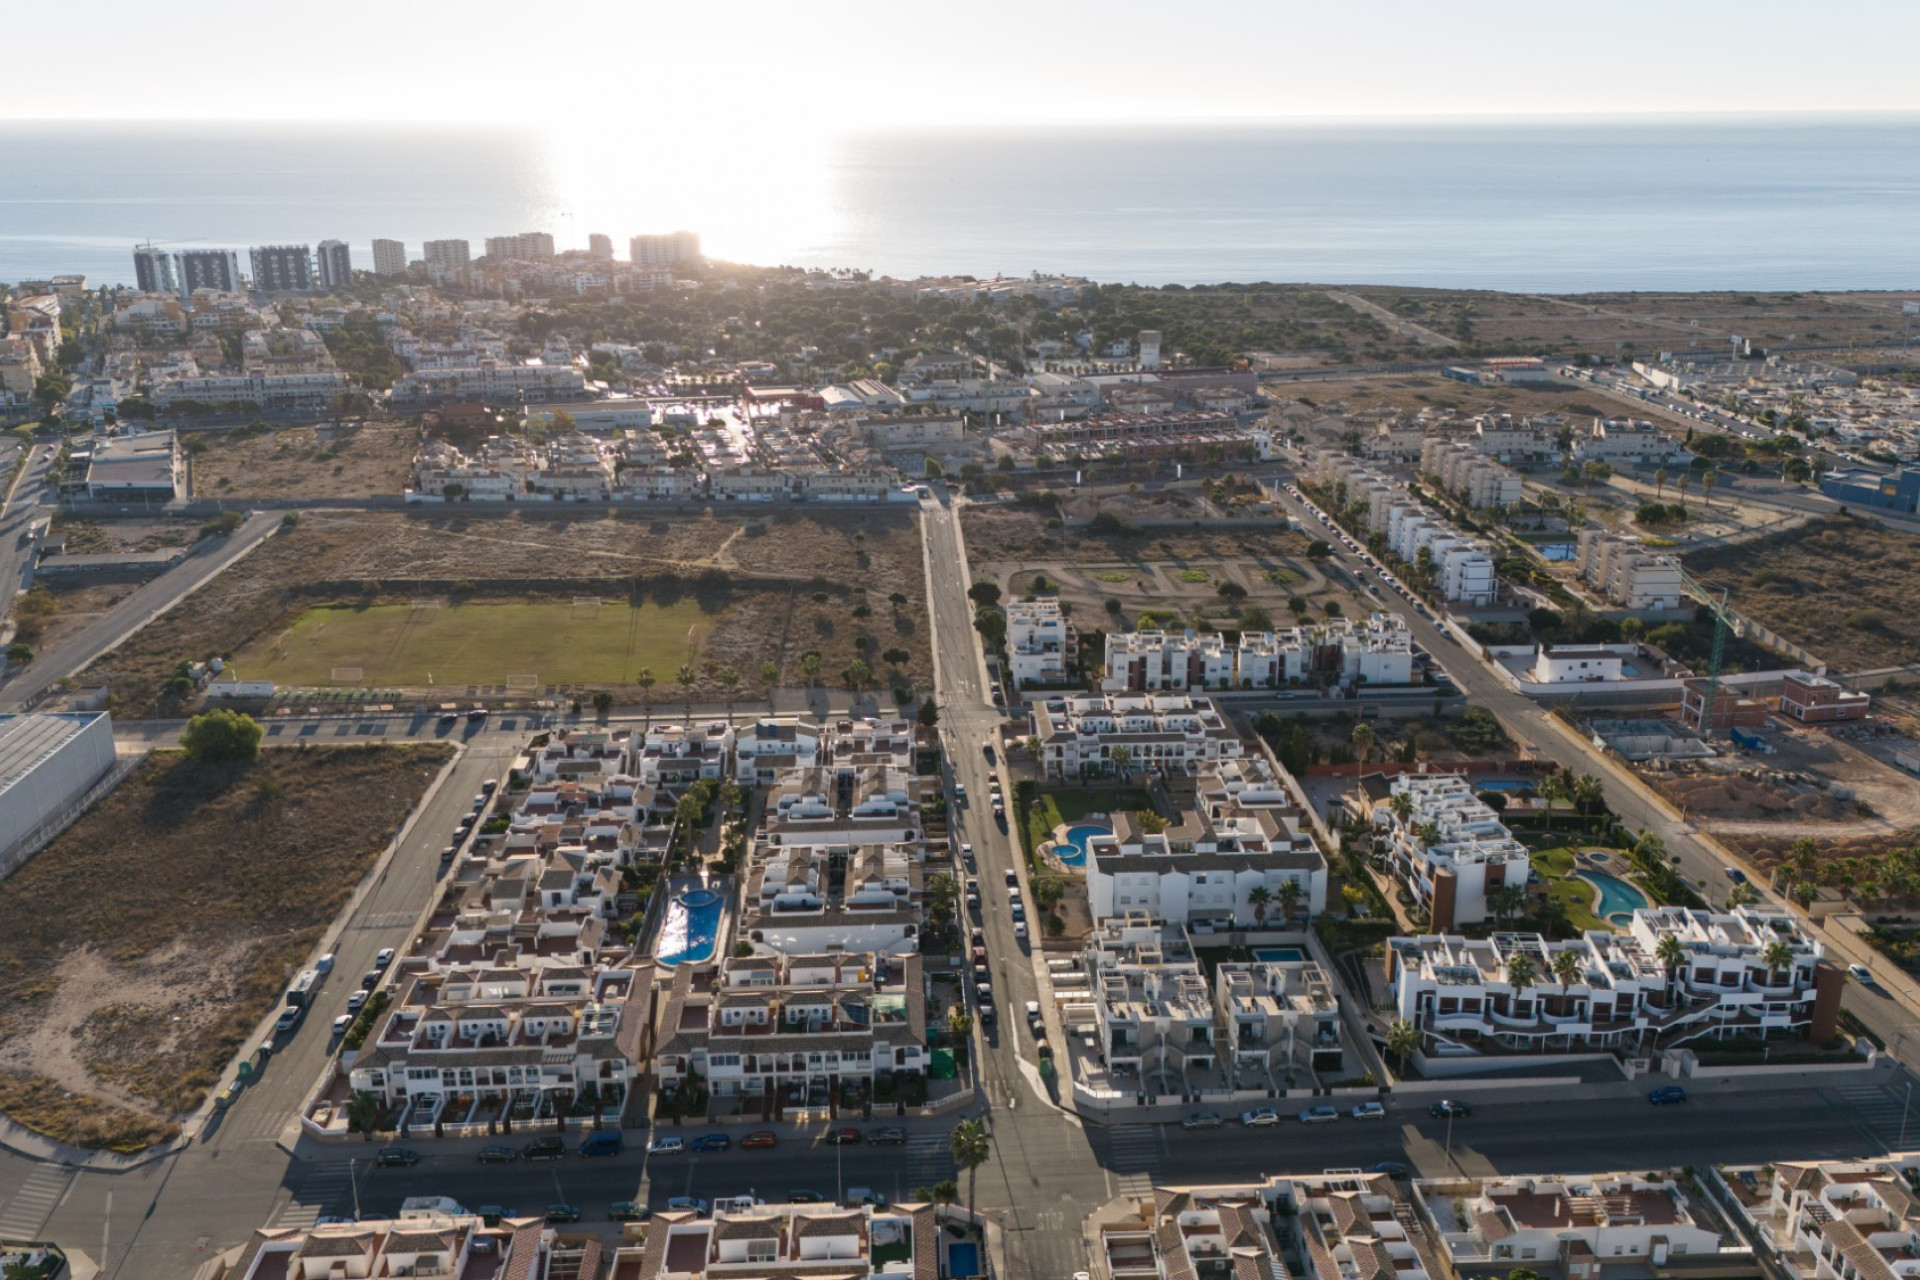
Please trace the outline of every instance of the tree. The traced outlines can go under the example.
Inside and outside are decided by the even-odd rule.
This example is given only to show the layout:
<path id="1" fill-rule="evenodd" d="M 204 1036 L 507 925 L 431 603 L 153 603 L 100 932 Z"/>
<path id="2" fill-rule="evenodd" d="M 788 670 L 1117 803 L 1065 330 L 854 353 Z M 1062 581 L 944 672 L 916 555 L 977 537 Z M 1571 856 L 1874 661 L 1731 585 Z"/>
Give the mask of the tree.
<path id="1" fill-rule="evenodd" d="M 24 641 L 16 641 L 7 647 L 6 656 L 8 662 L 17 665 L 24 665 L 31 662 L 35 654 L 32 645 Z"/>
<path id="2" fill-rule="evenodd" d="M 1268 905 L 1273 899 L 1273 893 L 1263 885 L 1256 885 L 1248 892 L 1248 900 L 1254 914 L 1256 926 L 1264 926 Z"/>
<path id="3" fill-rule="evenodd" d="M 614 704 L 613 695 L 608 691 L 602 690 L 593 694 L 592 703 L 597 714 L 603 717 L 609 714 Z"/>
<path id="4" fill-rule="evenodd" d="M 741 680 L 737 671 L 731 667 L 723 667 L 715 676 L 716 681 L 721 685 L 724 691 L 727 720 L 731 721 L 732 704 L 736 688 Z"/>
<path id="5" fill-rule="evenodd" d="M 181 745 L 188 755 L 198 760 L 212 762 L 253 760 L 258 757 L 263 731 L 262 725 L 250 716 L 230 710 L 221 709 L 204 713 L 190 719 L 181 736 Z"/>
<path id="6" fill-rule="evenodd" d="M 1351 741 L 1356 759 L 1356 790 L 1361 789 L 1364 766 L 1374 744 L 1375 736 L 1371 726 L 1363 722 L 1355 726 L 1351 734 Z"/>
<path id="7" fill-rule="evenodd" d="M 937 726 L 939 717 L 939 708 L 937 704 L 930 696 L 922 700 L 917 715 L 918 722 L 921 726 L 930 730 Z"/>
<path id="8" fill-rule="evenodd" d="M 883 661 L 894 667 L 902 667 L 911 660 L 911 654 L 905 649 L 895 646 L 887 649 L 880 655 Z"/>
<path id="9" fill-rule="evenodd" d="M 992 606 L 997 604 L 1001 596 L 1001 591 L 997 584 L 987 581 L 974 582 L 967 593 L 969 599 L 979 606 Z"/>
<path id="10" fill-rule="evenodd" d="M 843 670 L 843 681 L 849 690 L 857 692 L 863 689 L 871 680 L 871 670 L 865 662 L 856 659 Z"/>
<path id="11" fill-rule="evenodd" d="M 1388 1052 L 1396 1058 L 1402 1075 L 1406 1073 L 1409 1057 L 1420 1049 L 1424 1036 L 1413 1023 L 1404 1019 L 1397 1019 L 1390 1025 L 1386 1045 Z"/>
<path id="12" fill-rule="evenodd" d="M 1783 939 L 1776 938 L 1763 949 L 1761 959 L 1770 976 L 1776 978 L 1780 973 L 1791 969 L 1795 960 L 1792 946 Z"/>
<path id="13" fill-rule="evenodd" d="M 1273 623 L 1270 611 L 1265 606 L 1253 605 L 1242 609 L 1239 620 L 1243 632 L 1249 631 L 1256 632 L 1273 630 Z"/>
<path id="14" fill-rule="evenodd" d="M 1397 821 L 1404 827 L 1409 820 L 1415 808 L 1415 803 L 1411 795 L 1405 792 L 1396 792 L 1390 796 L 1389 806 Z"/>
<path id="15" fill-rule="evenodd" d="M 1538 981 L 1538 971 L 1535 961 L 1527 954 L 1518 954 L 1509 958 L 1506 967 L 1506 977 L 1509 984 L 1514 988 L 1516 995 L 1529 989 Z"/>
<path id="16" fill-rule="evenodd" d="M 1573 780 L 1570 793 L 1577 810 L 1583 815 L 1591 816 L 1605 808 L 1605 792 L 1604 783 L 1597 775 L 1583 774 Z"/>
<path id="17" fill-rule="evenodd" d="M 974 1210 L 977 1169 L 992 1157 L 992 1137 L 983 1119 L 964 1120 L 951 1131 L 949 1139 L 949 1151 L 955 1167 L 966 1172 L 968 1183 L 968 1212 L 971 1220 Z"/>
<path id="18" fill-rule="evenodd" d="M 1488 896 L 1488 905 L 1499 922 L 1505 924 L 1524 907 L 1526 895 L 1524 889 L 1518 886 L 1503 886 Z"/>
<path id="19" fill-rule="evenodd" d="M 1718 471 L 1708 470 L 1701 475 L 1701 487 L 1703 504 L 1711 508 L 1711 493 L 1717 482 Z"/>
<path id="20" fill-rule="evenodd" d="M 817 684 L 822 670 L 822 656 L 816 651 L 810 650 L 802 654 L 801 661 L 802 673 L 809 685 Z"/>
<path id="21" fill-rule="evenodd" d="M 686 716 L 690 719 L 692 715 L 691 704 L 691 693 L 697 681 L 696 673 L 692 665 L 683 665 L 677 670 L 676 679 L 681 688 L 686 705 Z"/>
<path id="22" fill-rule="evenodd" d="M 1132 753 L 1131 749 L 1123 745 L 1112 747 L 1110 754 L 1110 760 L 1116 775 L 1125 776 L 1129 770 L 1132 762 Z"/>
<path id="23" fill-rule="evenodd" d="M 778 683 L 781 673 L 781 667 L 778 662 L 769 660 L 760 666 L 760 675 L 763 682 L 767 685 L 770 692 Z"/>
<path id="24" fill-rule="evenodd" d="M 964 1005 L 957 1003 L 950 1007 L 947 1020 L 949 1033 L 955 1040 L 964 1041 L 971 1035 L 972 1017 L 966 1011 Z"/>
<path id="25" fill-rule="evenodd" d="M 1007 625 L 1005 616 L 997 609 L 989 606 L 982 606 L 977 609 L 974 626 L 991 648 L 998 649 L 1004 639 Z"/>
<path id="26" fill-rule="evenodd" d="M 1305 896 L 1304 888 L 1298 880 L 1288 879 L 1282 883 L 1276 893 L 1286 918 L 1290 920 L 1296 915 Z"/>
<path id="27" fill-rule="evenodd" d="M 1670 995 L 1677 979 L 1678 971 L 1685 962 L 1687 953 L 1686 949 L 1677 936 L 1671 933 L 1665 933 L 1656 945 L 1655 958 L 1665 971 Z"/>
<path id="28" fill-rule="evenodd" d="M 651 667 L 642 667 L 636 677 L 636 683 L 642 690 L 646 721 L 646 730 L 650 732 L 651 716 L 651 690 L 656 682 L 656 675 Z"/>
<path id="29" fill-rule="evenodd" d="M 1551 968 L 1556 979 L 1564 989 L 1569 988 L 1579 978 L 1581 970 L 1580 962 L 1573 950 L 1569 948 L 1558 953 L 1553 960 Z"/>
<path id="30" fill-rule="evenodd" d="M 1730 892 L 1727 900 L 1729 908 L 1733 908 L 1750 905 L 1757 900 L 1758 892 L 1750 882 L 1743 882 L 1735 885 Z"/>
<path id="31" fill-rule="evenodd" d="M 346 1110 L 348 1132 L 360 1132 L 367 1141 L 372 1139 L 382 1110 L 378 1095 L 364 1090 L 354 1092 L 350 1098 Z"/>
<path id="32" fill-rule="evenodd" d="M 1656 502 L 1663 496 L 1664 486 L 1670 476 L 1665 466 L 1656 469 L 1655 475 L 1656 483 Z"/>

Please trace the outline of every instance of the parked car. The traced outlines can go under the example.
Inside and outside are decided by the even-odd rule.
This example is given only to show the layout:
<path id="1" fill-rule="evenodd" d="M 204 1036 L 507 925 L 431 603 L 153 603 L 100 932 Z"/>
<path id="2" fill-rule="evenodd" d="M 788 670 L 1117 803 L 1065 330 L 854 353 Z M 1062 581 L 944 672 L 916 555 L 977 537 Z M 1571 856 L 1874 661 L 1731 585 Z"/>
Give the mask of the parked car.
<path id="1" fill-rule="evenodd" d="M 649 1220 L 651 1216 L 651 1209 L 644 1204 L 634 1201 L 623 1201 L 610 1204 L 608 1211 L 609 1219 L 616 1222 L 641 1222 Z"/>
<path id="2" fill-rule="evenodd" d="M 352 1013 L 335 1016 L 332 1023 L 332 1034 L 336 1037 L 343 1036 L 351 1026 L 355 1019 Z"/>
<path id="3" fill-rule="evenodd" d="M 419 1160 L 419 1155 L 411 1149 L 400 1147 L 388 1147 L 382 1149 L 376 1154 L 375 1165 L 382 1167 L 403 1167 L 415 1165 Z"/>
<path id="4" fill-rule="evenodd" d="M 513 1148 L 502 1145 L 491 1145 L 481 1149 L 478 1154 L 479 1163 L 509 1163 L 518 1159 L 519 1153 Z"/>
<path id="5" fill-rule="evenodd" d="M 566 1149 L 563 1140 L 556 1135 L 537 1138 L 523 1146 L 521 1150 L 522 1157 L 528 1160 L 556 1160 L 565 1157 Z"/>
<path id="6" fill-rule="evenodd" d="M 499 1226 L 503 1220 L 514 1215 L 512 1210 L 505 1206 L 496 1204 L 480 1205 L 476 1211 L 485 1226 Z"/>
<path id="7" fill-rule="evenodd" d="M 654 1138 L 648 1149 L 651 1155 L 672 1155 L 683 1154 L 687 1148 L 686 1140 L 676 1136 L 663 1136 Z"/>
<path id="8" fill-rule="evenodd" d="M 362 990 L 370 991 L 378 985 L 381 975 L 381 970 L 373 969 L 364 974 L 360 984 Z"/>
<path id="9" fill-rule="evenodd" d="M 977 983 L 975 988 L 977 1004 L 983 1008 L 990 1008 L 993 1004 L 992 987 L 986 983 Z"/>
<path id="10" fill-rule="evenodd" d="M 383 971 L 391 964 L 396 954 L 394 948 L 383 948 L 377 953 L 374 963 L 376 971 Z"/>
<path id="11" fill-rule="evenodd" d="M 1377 1101 L 1367 1101 L 1356 1105 L 1351 1110 L 1351 1117 L 1357 1120 L 1368 1119 L 1384 1119 L 1386 1114 L 1383 1104 Z"/>
<path id="12" fill-rule="evenodd" d="M 730 1149 L 732 1142 L 730 1135 L 716 1132 L 703 1135 L 693 1140 L 689 1145 L 689 1149 L 696 1152 L 724 1152 Z"/>
<path id="13" fill-rule="evenodd" d="M 1847 971 L 1848 975 L 1858 982 L 1870 985 L 1875 981 L 1872 971 L 1865 964 L 1849 964 Z"/>
<path id="14" fill-rule="evenodd" d="M 1471 1115 L 1471 1107 L 1461 1100 L 1443 1099 L 1429 1107 L 1429 1115 L 1435 1118 L 1464 1118 Z"/>
<path id="15" fill-rule="evenodd" d="M 302 1010 L 298 1007 L 288 1007 L 282 1011 L 275 1023 L 275 1033 L 289 1033 L 296 1029 L 301 1019 Z"/>
<path id="16" fill-rule="evenodd" d="M 710 1211 L 707 1200 L 683 1195 L 668 1198 L 666 1207 L 669 1212 L 693 1212 L 700 1217 L 706 1217 Z"/>
<path id="17" fill-rule="evenodd" d="M 1202 1111 L 1189 1114 L 1181 1122 L 1182 1128 L 1191 1130 L 1220 1128 L 1224 1122 L 1223 1117 L 1219 1113 Z"/>
<path id="18" fill-rule="evenodd" d="M 806 1189 L 795 1189 L 789 1191 L 787 1200 L 788 1204 L 813 1204 L 826 1203 L 826 1198 L 817 1191 Z"/>
<path id="19" fill-rule="evenodd" d="M 316 960 L 313 967 L 317 973 L 324 974 L 329 973 L 336 964 L 336 953 L 330 952 L 323 955 Z"/>
<path id="20" fill-rule="evenodd" d="M 886 1126 L 869 1131 L 866 1137 L 867 1143 L 871 1145 L 904 1145 L 909 1137 L 905 1129 L 897 1126 Z"/>
<path id="21" fill-rule="evenodd" d="M 1653 1105 L 1658 1106 L 1684 1103 L 1687 1099 L 1687 1094 L 1685 1088 L 1675 1085 L 1653 1089 L 1648 1095 L 1648 1101 Z"/>
<path id="22" fill-rule="evenodd" d="M 1028 929 L 1026 923 L 1023 921 L 1016 920 L 1014 927 L 1014 934 L 1017 939 L 1024 940 L 1028 938 Z"/>
<path id="23" fill-rule="evenodd" d="M 548 1205 L 544 1212 L 544 1219 L 548 1224 L 577 1223 L 581 1221 L 582 1214 L 580 1208 L 562 1203 Z"/>
<path id="24" fill-rule="evenodd" d="M 365 1004 L 369 997 L 369 993 L 365 990 L 357 990 L 350 993 L 347 999 L 346 1006 L 350 1012 L 358 1012 Z"/>
<path id="25" fill-rule="evenodd" d="M 1337 1121 L 1339 1113 L 1337 1107 L 1330 1105 L 1321 1105 L 1304 1109 L 1298 1114 L 1298 1118 L 1301 1123 L 1311 1124 Z"/>
<path id="26" fill-rule="evenodd" d="M 862 1135 L 858 1129 L 851 1127 L 841 1127 L 829 1131 L 824 1139 L 828 1145 L 859 1145 L 862 1140 Z"/>
<path id="27" fill-rule="evenodd" d="M 1249 1127 L 1263 1127 L 1277 1125 L 1279 1121 L 1279 1116 L 1277 1111 L 1271 1108 L 1260 1108 L 1241 1113 L 1240 1124 Z"/>
<path id="28" fill-rule="evenodd" d="M 618 1156 L 622 1152 L 624 1144 L 621 1133 L 616 1130 L 603 1130 L 589 1134 L 582 1142 L 578 1153 L 585 1158 Z"/>
<path id="29" fill-rule="evenodd" d="M 1399 1161 L 1383 1161 L 1371 1166 L 1369 1171 L 1378 1174 L 1382 1174 L 1401 1179 L 1411 1178 L 1414 1172 L 1411 1166 Z"/>
<path id="30" fill-rule="evenodd" d="M 777 1136 L 772 1130 L 758 1130 L 750 1133 L 740 1141 L 740 1146 L 744 1149 L 770 1149 L 777 1146 Z"/>

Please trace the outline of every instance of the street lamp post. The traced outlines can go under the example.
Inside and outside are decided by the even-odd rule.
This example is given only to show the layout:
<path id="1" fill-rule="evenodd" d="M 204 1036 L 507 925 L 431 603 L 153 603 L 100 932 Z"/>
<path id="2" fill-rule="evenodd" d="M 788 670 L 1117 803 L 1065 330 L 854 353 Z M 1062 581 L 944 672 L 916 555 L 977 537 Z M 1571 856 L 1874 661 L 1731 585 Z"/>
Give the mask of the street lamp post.
<path id="1" fill-rule="evenodd" d="M 1908 1122 L 1910 1113 L 1913 1083 L 1910 1078 L 1906 1085 L 1903 1106 L 1902 1121 L 1899 1144 L 1900 1148 L 1904 1150 L 1906 1145 Z"/>

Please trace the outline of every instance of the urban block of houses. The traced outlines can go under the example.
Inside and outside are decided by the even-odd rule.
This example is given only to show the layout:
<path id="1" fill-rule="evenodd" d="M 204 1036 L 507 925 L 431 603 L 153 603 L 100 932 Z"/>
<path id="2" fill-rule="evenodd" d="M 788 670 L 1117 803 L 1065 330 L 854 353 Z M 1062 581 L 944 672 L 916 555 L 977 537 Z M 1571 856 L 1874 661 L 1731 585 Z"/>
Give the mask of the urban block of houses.
<path id="1" fill-rule="evenodd" d="M 1400 685 L 1413 681 L 1412 636 L 1402 615 L 1377 610 L 1360 624 L 1341 617 L 1277 632 L 1242 632 L 1237 644 L 1216 633 L 1176 632 L 1109 632 L 1106 638 L 1106 668 L 1100 689 L 1112 693 L 1221 689 L 1276 688 L 1284 684 L 1313 683 L 1351 687 L 1361 684 Z"/>
<path id="2" fill-rule="evenodd" d="M 218 1255 L 196 1273 L 197 1280 L 385 1280 L 402 1277 L 599 1277 L 606 1260 L 601 1242 L 588 1236 L 569 1236 L 565 1241 L 537 1215 L 505 1218 L 490 1228 L 482 1217 L 443 1197 L 418 1197 L 395 1218 L 367 1218 L 356 1222 L 258 1229 L 235 1253 Z"/>
<path id="3" fill-rule="evenodd" d="M 755 1204 L 751 1207 L 717 1208 L 710 1217 L 690 1209 L 653 1215 L 644 1243 L 620 1247 L 614 1254 L 610 1280 L 789 1280 L 794 1277 L 895 1278 L 899 1280 L 923 1280 L 948 1274 L 938 1207 L 931 1204 L 843 1207 L 826 1204 Z"/>
<path id="4" fill-rule="evenodd" d="M 1518 473 L 1487 456 L 1485 452 L 1468 442 L 1433 436 L 1426 439 L 1421 451 L 1421 470 L 1437 478 L 1441 488 L 1471 510 L 1518 505 L 1522 496 L 1522 480 Z"/>
<path id="5" fill-rule="evenodd" d="M 1248 1183 L 1154 1187 L 1148 1195 L 1130 1198 L 1127 1212 L 1102 1214 L 1093 1247 L 1098 1273 L 1112 1280 L 1279 1280 L 1302 1275 L 1325 1280 L 1446 1280 L 1409 1204 L 1392 1178 L 1384 1174 L 1336 1171 L 1321 1175 L 1282 1175 Z"/>
<path id="6" fill-rule="evenodd" d="M 1530 855 L 1525 845 L 1513 837 L 1492 808 L 1479 799 L 1464 776 L 1450 773 L 1401 773 L 1390 780 L 1385 801 L 1371 803 L 1372 821 L 1386 835 L 1388 859 L 1395 874 L 1410 890 L 1435 931 L 1484 921 L 1492 914 L 1488 899 L 1503 889 L 1525 890 L 1530 870 Z"/>
<path id="7" fill-rule="evenodd" d="M 1706 1176 L 1737 1224 L 1751 1235 L 1774 1261 L 1772 1273 L 1793 1280 L 1908 1280 L 1920 1272 L 1914 1244 L 1920 1222 L 1920 1155 L 1895 1153 L 1881 1160 L 1783 1160 L 1759 1166 L 1717 1166 Z"/>
<path id="8" fill-rule="evenodd" d="M 1805 1038 L 1824 1045 L 1837 1033 L 1842 972 L 1824 958 L 1824 948 L 1789 912 L 1747 905 L 1722 912 L 1671 907 L 1636 910 L 1618 932 L 1590 931 L 1575 939 L 1553 942 L 1535 934 L 1497 933 L 1484 940 L 1438 934 L 1388 939 L 1388 974 L 1395 1014 L 1420 1029 L 1428 1045 L 1453 1045 L 1457 1051 L 1488 1047 L 1535 1052 L 1669 1049 L 1733 1038 Z"/>
<path id="9" fill-rule="evenodd" d="M 1297 927 L 1326 908 L 1327 862 L 1310 832 L 1301 828 L 1299 811 L 1277 805 L 1249 807 L 1231 802 L 1187 811 L 1176 824 L 1150 831 L 1136 813 L 1111 814 L 1112 833 L 1089 836 L 1086 848 L 1086 888 L 1094 922 L 1142 911 L 1198 933 Z"/>
<path id="10" fill-rule="evenodd" d="M 1651 465 L 1662 464 L 1686 464 L 1692 456 L 1683 446 L 1652 423 L 1644 420 L 1623 418 L 1603 419 L 1595 418 L 1585 430 L 1575 430 L 1570 454 L 1575 463 L 1599 462 L 1613 465 L 1628 463 Z"/>
<path id="11" fill-rule="evenodd" d="M 1010 602 L 1006 608 L 1006 643 L 1011 656 L 1010 667 L 1016 687 L 1065 683 L 1077 677 L 1079 644 L 1076 629 L 1056 599 Z"/>
<path id="12" fill-rule="evenodd" d="M 766 1120 L 785 1118 L 791 1110 L 828 1113 L 845 1104 L 873 1100 L 873 1089 L 899 1076 L 924 1076 L 928 1063 L 920 955 L 835 951 L 815 954 L 770 953 L 724 958 L 715 966 L 678 966 L 666 1002 L 652 1068 L 664 1087 L 672 1088 L 695 1078 L 704 1080 L 710 1095 Z"/>
<path id="13" fill-rule="evenodd" d="M 1614 603 L 1631 610 L 1662 611 L 1679 609 L 1685 595 L 1679 568 L 1670 559 L 1655 555 L 1639 541 L 1596 529 L 1582 529 L 1577 535 L 1577 564 L 1580 577 Z"/>
<path id="14" fill-rule="evenodd" d="M 1040 739 L 1042 761 L 1049 777 L 1074 778 L 1113 773 L 1118 765 L 1162 773 L 1194 773 L 1202 767 L 1245 755 L 1243 741 L 1211 699 L 1172 693 L 1154 694 L 1100 694 L 1051 697 L 1030 704 L 1031 733 Z"/>
<path id="15" fill-rule="evenodd" d="M 1412 1194 L 1419 1218 L 1449 1275 L 1497 1273 L 1524 1267 L 1552 1280 L 1579 1280 L 1686 1275 L 1690 1264 L 1703 1276 L 1756 1278 L 1763 1274 L 1750 1250 L 1724 1248 L 1715 1220 L 1697 1216 L 1677 1181 L 1666 1174 L 1609 1173 L 1568 1176 L 1445 1177 L 1413 1180 Z"/>

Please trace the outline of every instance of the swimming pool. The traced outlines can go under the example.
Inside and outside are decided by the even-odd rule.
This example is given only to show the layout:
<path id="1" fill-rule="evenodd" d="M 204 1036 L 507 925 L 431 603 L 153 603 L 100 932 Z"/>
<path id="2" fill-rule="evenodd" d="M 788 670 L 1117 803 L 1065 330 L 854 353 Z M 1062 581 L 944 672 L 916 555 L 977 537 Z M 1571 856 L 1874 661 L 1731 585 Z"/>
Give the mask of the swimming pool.
<path id="1" fill-rule="evenodd" d="M 1263 947 L 1252 949 L 1251 953 L 1255 962 L 1270 963 L 1301 962 L 1306 960 L 1306 954 L 1302 949 L 1294 947 Z"/>
<path id="2" fill-rule="evenodd" d="M 1533 789 L 1534 784 L 1524 780 L 1502 779 L 1491 779 L 1472 783 L 1474 790 L 1492 792 L 1523 792 Z"/>
<path id="3" fill-rule="evenodd" d="M 655 949 L 655 958 L 661 965 L 673 966 L 682 963 L 702 963 L 713 958 L 724 907 L 721 895 L 709 889 L 693 889 L 684 893 L 669 903 Z"/>
<path id="4" fill-rule="evenodd" d="M 950 1242 L 947 1248 L 948 1266 L 948 1275 L 954 1278 L 981 1276 L 978 1245 L 970 1241 Z"/>
<path id="5" fill-rule="evenodd" d="M 1079 867 L 1086 863 L 1088 841 L 1091 836 L 1112 834 L 1112 829 L 1105 825 L 1090 823 L 1080 823 L 1067 828 L 1064 834 L 1064 841 L 1056 846 L 1055 852 L 1064 866 Z"/>
<path id="6" fill-rule="evenodd" d="M 1605 872 L 1588 870 L 1580 872 L 1578 877 L 1593 885 L 1599 892 L 1599 904 L 1594 914 L 1611 924 L 1622 925 L 1631 923 L 1632 913 L 1649 905 L 1646 896 L 1635 887 Z"/>

